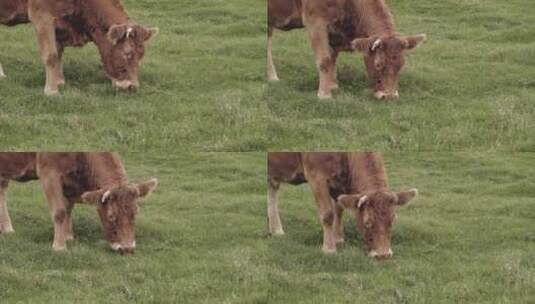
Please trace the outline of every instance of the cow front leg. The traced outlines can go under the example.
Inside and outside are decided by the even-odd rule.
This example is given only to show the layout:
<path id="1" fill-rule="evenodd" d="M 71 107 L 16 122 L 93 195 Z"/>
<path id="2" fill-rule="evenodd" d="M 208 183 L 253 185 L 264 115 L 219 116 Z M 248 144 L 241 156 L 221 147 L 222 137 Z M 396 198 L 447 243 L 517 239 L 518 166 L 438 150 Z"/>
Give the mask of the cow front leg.
<path id="1" fill-rule="evenodd" d="M 284 231 L 281 222 L 278 207 L 278 191 L 280 184 L 273 181 L 268 181 L 268 192 L 267 205 L 268 221 L 269 231 L 271 235 L 284 235 Z"/>
<path id="2" fill-rule="evenodd" d="M 343 213 L 344 209 L 338 205 L 333 202 L 334 210 L 334 226 L 333 224 L 335 242 L 338 244 L 343 243 L 344 243 L 344 234 L 343 217 Z"/>
<path id="3" fill-rule="evenodd" d="M 333 84 L 332 74 L 336 72 L 333 69 L 336 59 L 333 55 L 333 51 L 329 45 L 327 27 L 323 24 L 306 25 L 313 51 L 315 56 L 317 69 L 319 74 L 319 87 L 317 95 L 319 99 L 329 99 L 333 97 L 331 91 L 336 84 L 336 83 Z"/>
<path id="4" fill-rule="evenodd" d="M 5 78 L 6 76 L 3 69 L 1 63 L 0 65 L 0 78 Z"/>
<path id="5" fill-rule="evenodd" d="M 45 95 L 56 95 L 60 93 L 58 87 L 61 83 L 62 75 L 60 71 L 60 55 L 57 48 L 55 34 L 54 17 L 41 7 L 34 5 L 30 5 L 29 13 L 30 19 L 35 29 L 37 37 L 41 58 L 45 66 L 46 76 L 46 81 L 44 91 Z"/>
<path id="6" fill-rule="evenodd" d="M 273 27 L 269 26 L 268 28 L 267 47 L 267 77 L 268 81 L 279 81 L 279 78 L 277 74 L 273 60 L 272 53 L 272 43 Z"/>
<path id="7" fill-rule="evenodd" d="M 334 217 L 335 219 L 333 204 L 329 192 L 328 186 L 325 180 L 321 178 L 309 178 L 307 177 L 315 199 L 318 209 L 319 216 L 323 231 L 323 244 L 322 248 L 323 252 L 328 254 L 336 252 L 336 241 L 334 235 Z"/>
<path id="8" fill-rule="evenodd" d="M 0 179 L 0 233 L 10 233 L 14 232 L 11 221 L 8 211 L 6 198 L 6 194 L 8 186 L 9 181 L 7 180 Z"/>
<path id="9" fill-rule="evenodd" d="M 53 251 L 61 251 L 66 249 L 65 243 L 68 238 L 69 226 L 68 213 L 69 201 L 64 197 L 61 182 L 59 177 L 54 171 L 49 173 L 40 173 L 40 178 L 44 192 L 48 202 L 49 209 L 54 225 L 54 232 Z"/>

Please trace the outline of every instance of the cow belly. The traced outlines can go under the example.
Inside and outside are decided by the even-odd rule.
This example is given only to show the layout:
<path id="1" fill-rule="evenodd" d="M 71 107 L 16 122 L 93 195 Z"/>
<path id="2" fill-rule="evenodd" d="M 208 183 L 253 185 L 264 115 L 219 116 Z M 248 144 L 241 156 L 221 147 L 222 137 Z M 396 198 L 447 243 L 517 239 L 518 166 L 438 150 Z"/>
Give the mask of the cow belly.
<path id="1" fill-rule="evenodd" d="M 2 0 L 0 3 L 0 24 L 8 26 L 14 26 L 19 24 L 30 23 L 27 11 L 27 5 L 26 1 L 14 0 Z"/>

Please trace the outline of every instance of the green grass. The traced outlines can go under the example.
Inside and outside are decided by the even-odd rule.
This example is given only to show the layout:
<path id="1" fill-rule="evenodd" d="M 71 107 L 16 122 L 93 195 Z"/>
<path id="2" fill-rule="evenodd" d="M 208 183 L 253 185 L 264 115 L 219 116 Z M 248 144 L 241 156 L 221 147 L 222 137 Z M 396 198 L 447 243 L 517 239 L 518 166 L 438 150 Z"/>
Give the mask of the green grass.
<path id="1" fill-rule="evenodd" d="M 0 59 L 8 78 L 0 80 L 0 145 L 17 150 L 47 149 L 68 150 L 92 149 L 155 150 L 171 147 L 192 151 L 249 150 L 265 149 L 265 132 L 268 114 L 265 98 L 264 68 L 265 64 L 265 4 L 263 0 L 238 0 L 232 1 L 210 0 L 198 1 L 192 0 L 142 1 L 124 0 L 131 17 L 143 25 L 160 27 L 160 34 L 149 44 L 140 77 L 141 86 L 139 92 L 132 94 L 115 92 L 105 75 L 96 48 L 91 44 L 81 49 L 67 48 L 64 58 L 65 73 L 67 84 L 60 97 L 48 98 L 42 94 L 45 77 L 43 65 L 38 54 L 35 36 L 31 25 L 22 25 L 12 28 L 0 27 L 2 49 Z"/>
<path id="2" fill-rule="evenodd" d="M 535 154 L 508 155 L 485 153 L 425 153 L 399 154 L 386 156 L 391 188 L 396 190 L 414 187 L 419 188 L 420 196 L 408 206 L 398 209 L 398 221 L 394 224 L 392 243 L 395 258 L 384 262 L 378 262 L 367 258 L 353 219 L 345 215 L 346 244 L 334 256 L 324 256 L 320 249 L 322 237 L 316 209 L 308 186 L 287 186 L 282 188 L 280 198 L 281 216 L 286 233 L 284 237 L 267 239 L 268 247 L 262 254 L 268 270 L 266 275 L 269 281 L 266 285 L 269 303 L 533 303 L 535 299 L 535 259 L 535 215 L 533 205 L 535 186 L 533 181 Z"/>
<path id="3" fill-rule="evenodd" d="M 8 194 L 11 215 L 16 233 L 12 235 L 0 235 L 0 291 L 3 303 L 75 302 L 203 303 L 533 303 L 535 278 L 535 215 L 533 206 L 535 153 L 506 154 L 494 153 L 390 153 L 385 156 L 392 189 L 417 187 L 421 195 L 410 205 L 399 210 L 392 241 L 395 255 L 390 261 L 378 262 L 366 257 L 353 220 L 345 216 L 347 243 L 334 255 L 327 256 L 321 253 L 321 230 L 308 186 L 284 186 L 281 191 L 281 216 L 287 235 L 275 238 L 267 235 L 266 218 L 265 153 L 234 153 L 158 154 L 136 153 L 123 155 L 131 181 L 141 180 L 151 176 L 159 177 L 159 186 L 143 207 L 137 221 L 137 250 L 133 256 L 119 256 L 109 251 L 102 237 L 96 212 L 88 206 L 80 205 L 75 209 L 74 228 L 77 239 L 64 254 L 51 252 L 52 224 L 38 183 L 13 184 Z"/>
<path id="4" fill-rule="evenodd" d="M 338 74 L 341 89 L 332 101 L 319 101 L 316 97 L 318 79 L 313 55 L 306 33 L 302 30 L 287 32 L 276 31 L 274 35 L 274 57 L 281 82 L 268 85 L 269 107 L 275 118 L 270 122 L 268 132 L 274 148 L 283 149 L 363 149 L 398 151 L 417 151 L 499 150 L 534 151 L 535 139 L 532 131 L 535 126 L 535 40 L 535 26 L 535 7 L 527 0 L 502 1 L 498 0 L 456 0 L 434 1 L 408 0 L 387 0 L 394 14 L 398 32 L 405 34 L 427 33 L 428 40 L 407 56 L 407 63 L 400 79 L 400 101 L 387 103 L 374 100 L 366 78 L 361 54 L 344 53 L 339 57 Z"/>

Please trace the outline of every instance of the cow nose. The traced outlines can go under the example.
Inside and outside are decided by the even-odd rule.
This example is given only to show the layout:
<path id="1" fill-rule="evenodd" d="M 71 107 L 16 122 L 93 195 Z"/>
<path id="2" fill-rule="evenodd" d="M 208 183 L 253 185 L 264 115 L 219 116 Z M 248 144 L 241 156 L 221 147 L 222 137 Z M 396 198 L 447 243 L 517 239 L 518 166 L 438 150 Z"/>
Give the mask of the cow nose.
<path id="1" fill-rule="evenodd" d="M 368 256 L 371 257 L 378 259 L 384 259 L 389 258 L 393 256 L 393 253 L 391 249 L 390 248 L 387 250 L 379 250 L 381 251 L 371 250 L 368 254 Z"/>
<path id="2" fill-rule="evenodd" d="M 122 247 L 118 249 L 118 252 L 122 255 L 133 254 L 134 252 L 134 247 Z"/>
<path id="3" fill-rule="evenodd" d="M 399 94 L 397 90 L 393 92 L 389 92 L 379 91 L 375 92 L 375 97 L 380 100 L 395 100 L 399 98 Z"/>
<path id="4" fill-rule="evenodd" d="M 117 252 L 121 254 L 122 255 L 127 254 L 131 254 L 133 253 L 136 246 L 136 244 L 134 240 L 130 245 L 123 245 L 119 243 L 114 243 L 110 244 L 110 246 L 112 249 L 112 250 Z"/>

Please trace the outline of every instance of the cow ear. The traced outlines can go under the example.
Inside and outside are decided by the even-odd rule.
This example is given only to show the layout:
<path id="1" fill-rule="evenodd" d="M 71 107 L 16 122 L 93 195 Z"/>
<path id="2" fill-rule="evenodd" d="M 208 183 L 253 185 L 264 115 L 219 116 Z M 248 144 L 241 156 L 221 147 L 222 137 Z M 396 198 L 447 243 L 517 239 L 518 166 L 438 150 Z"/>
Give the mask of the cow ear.
<path id="1" fill-rule="evenodd" d="M 401 206 L 406 204 L 416 197 L 418 194 L 418 190 L 416 189 L 411 189 L 407 191 L 402 191 L 397 193 L 397 198 L 396 205 L 397 205 Z"/>
<path id="2" fill-rule="evenodd" d="M 82 202 L 91 205 L 96 205 L 102 203 L 103 203 L 103 198 L 106 191 L 101 189 L 102 190 L 90 191 L 86 192 L 81 195 Z"/>
<path id="3" fill-rule="evenodd" d="M 405 49 L 410 50 L 414 49 L 415 48 L 422 42 L 426 40 L 426 34 L 420 34 L 418 35 L 405 37 L 403 40 Z"/>
<path id="4" fill-rule="evenodd" d="M 156 178 L 155 178 L 150 179 L 150 180 L 136 185 L 137 190 L 138 189 L 140 198 L 143 198 L 149 195 L 156 187 L 158 183 Z"/>
<path id="5" fill-rule="evenodd" d="M 144 38 L 144 41 L 147 41 L 153 38 L 154 37 L 156 37 L 159 32 L 159 28 L 155 27 L 151 28 L 145 28 L 146 34 Z"/>
<path id="6" fill-rule="evenodd" d="M 120 40 L 126 36 L 127 29 L 127 25 L 112 25 L 109 29 L 107 35 L 108 40 L 114 45 Z"/>
<path id="7" fill-rule="evenodd" d="M 347 195 L 343 194 L 339 196 L 338 197 L 336 203 L 347 209 L 355 208 L 360 209 L 367 203 L 368 199 L 367 195 L 357 194 Z"/>
<path id="8" fill-rule="evenodd" d="M 370 37 L 372 38 L 360 38 L 354 39 L 351 43 L 351 49 L 354 51 L 358 51 L 366 54 L 369 53 L 373 52 L 382 46 L 382 42 L 380 38 Z"/>

